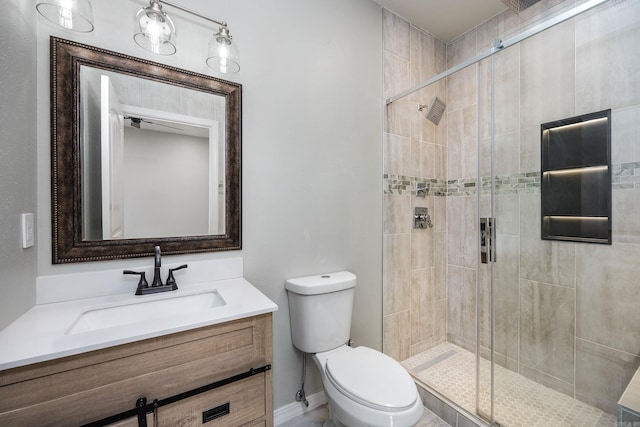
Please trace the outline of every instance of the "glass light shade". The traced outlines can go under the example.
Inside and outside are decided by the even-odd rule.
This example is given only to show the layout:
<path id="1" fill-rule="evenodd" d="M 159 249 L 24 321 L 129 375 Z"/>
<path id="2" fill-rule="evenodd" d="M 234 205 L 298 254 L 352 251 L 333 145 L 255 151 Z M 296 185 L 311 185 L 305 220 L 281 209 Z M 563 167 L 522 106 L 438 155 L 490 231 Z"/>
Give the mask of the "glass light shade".
<path id="1" fill-rule="evenodd" d="M 93 13 L 91 4 L 89 0 L 47 0 L 36 3 L 36 10 L 45 18 L 51 22 L 64 28 L 80 32 L 90 32 L 94 30 L 93 17 Z"/>
<path id="2" fill-rule="evenodd" d="M 236 44 L 233 43 L 231 35 L 226 27 L 221 27 L 218 33 L 215 34 L 209 42 L 208 55 L 206 62 L 207 66 L 220 73 L 229 74 L 237 73 L 240 69 L 239 58 L 239 53 Z"/>
<path id="3" fill-rule="evenodd" d="M 176 35 L 175 26 L 170 18 L 162 9 L 161 4 L 157 1 L 151 0 L 149 6 L 139 10 L 136 15 L 134 25 L 134 41 L 142 48 L 153 53 L 163 55 L 173 55 L 176 51 L 175 41 Z"/>

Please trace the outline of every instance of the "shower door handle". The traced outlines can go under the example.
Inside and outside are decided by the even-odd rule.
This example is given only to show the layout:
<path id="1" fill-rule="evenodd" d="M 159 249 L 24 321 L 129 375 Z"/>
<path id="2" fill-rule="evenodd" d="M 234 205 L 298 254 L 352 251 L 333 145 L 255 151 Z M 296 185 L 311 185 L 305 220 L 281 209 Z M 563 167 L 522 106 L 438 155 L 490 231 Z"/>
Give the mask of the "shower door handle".
<path id="1" fill-rule="evenodd" d="M 481 263 L 496 262 L 495 218 L 488 217 L 486 218 L 480 218 L 480 241 Z"/>

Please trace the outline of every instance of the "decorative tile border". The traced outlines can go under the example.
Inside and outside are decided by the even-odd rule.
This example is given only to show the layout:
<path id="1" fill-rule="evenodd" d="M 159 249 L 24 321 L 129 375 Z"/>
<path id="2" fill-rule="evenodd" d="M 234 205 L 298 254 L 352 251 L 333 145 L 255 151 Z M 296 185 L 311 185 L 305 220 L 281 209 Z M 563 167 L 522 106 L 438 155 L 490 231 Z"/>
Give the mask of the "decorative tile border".
<path id="1" fill-rule="evenodd" d="M 403 195 L 403 194 L 416 195 L 416 188 L 418 183 L 423 183 L 428 186 L 427 195 L 432 196 L 446 196 L 447 183 L 444 180 L 420 178 L 408 176 L 394 175 L 384 174 L 384 180 L 383 189 L 384 194 L 388 194 Z"/>
<path id="2" fill-rule="evenodd" d="M 451 180 L 429 179 L 407 176 L 384 174 L 384 194 L 394 194 L 398 195 L 407 194 L 415 196 L 417 183 L 425 183 L 430 187 L 427 195 L 444 197 L 473 196 L 477 195 L 477 184 L 475 178 L 467 178 Z M 541 181 L 541 173 L 537 171 L 510 175 L 496 176 L 493 183 L 495 187 L 495 194 L 523 194 L 540 193 Z M 640 189 L 640 161 L 612 165 L 612 190 Z M 490 194 L 492 182 L 490 176 L 482 176 L 481 181 L 481 188 L 482 194 Z"/>

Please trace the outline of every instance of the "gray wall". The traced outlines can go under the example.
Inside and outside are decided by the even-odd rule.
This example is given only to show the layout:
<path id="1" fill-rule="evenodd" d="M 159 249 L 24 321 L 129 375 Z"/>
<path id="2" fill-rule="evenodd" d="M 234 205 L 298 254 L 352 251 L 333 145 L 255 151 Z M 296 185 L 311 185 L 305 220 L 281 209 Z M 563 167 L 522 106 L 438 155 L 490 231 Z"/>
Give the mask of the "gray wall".
<path id="1" fill-rule="evenodd" d="M 32 3 L 18 0 L 3 1 L 3 12 L 0 16 L 1 35 L 0 40 L 0 116 L 0 220 L 0 269 L 2 276 L 0 283 L 0 328 L 5 326 L 33 305 L 35 301 L 35 282 L 37 262 L 35 248 L 21 249 L 20 214 L 28 212 L 36 213 L 36 96 L 35 79 L 36 67 L 35 20 Z"/>
<path id="2" fill-rule="evenodd" d="M 381 259 L 382 199 L 380 189 L 382 170 L 382 110 L 381 9 L 368 0 L 280 0 L 268 2 L 194 0 L 187 6 L 209 16 L 227 21 L 241 54 L 242 71 L 228 78 L 243 83 L 243 251 L 238 252 L 171 257 L 172 262 L 243 255 L 245 262 L 245 277 L 280 306 L 274 317 L 274 404 L 276 408 L 292 402 L 299 385 L 301 358 L 291 345 L 289 320 L 284 280 L 291 277 L 348 269 L 359 276 L 353 324 L 353 336 L 356 343 L 380 348 L 382 339 L 381 300 L 382 272 Z M 211 32 L 196 19 L 173 15 L 179 32 L 177 55 L 167 58 L 156 57 L 141 50 L 131 41 L 131 21 L 140 4 L 123 0 L 95 0 L 96 31 L 87 35 L 64 32 L 38 19 L 38 99 L 49 100 L 49 34 L 207 74 L 204 59 Z M 38 176 L 38 212 L 39 220 L 38 275 L 44 275 L 127 267 L 140 264 L 140 260 L 133 260 L 51 266 L 50 234 L 50 180 L 47 172 Z M 49 102 L 43 101 L 38 104 L 38 170 L 49 171 Z M 306 391 L 311 394 L 321 389 L 315 369 L 311 368 Z"/>

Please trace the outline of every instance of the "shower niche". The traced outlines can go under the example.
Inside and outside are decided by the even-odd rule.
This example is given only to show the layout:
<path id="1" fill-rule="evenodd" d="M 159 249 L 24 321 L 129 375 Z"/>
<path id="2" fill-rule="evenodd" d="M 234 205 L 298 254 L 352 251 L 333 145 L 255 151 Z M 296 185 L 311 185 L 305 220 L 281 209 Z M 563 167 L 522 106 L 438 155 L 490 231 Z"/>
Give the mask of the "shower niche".
<path id="1" fill-rule="evenodd" d="M 612 208 L 611 187 L 611 109 L 541 124 L 541 165 L 542 169 L 541 192 L 541 236 L 543 240 L 554 240 L 611 244 L 611 212 Z"/>

